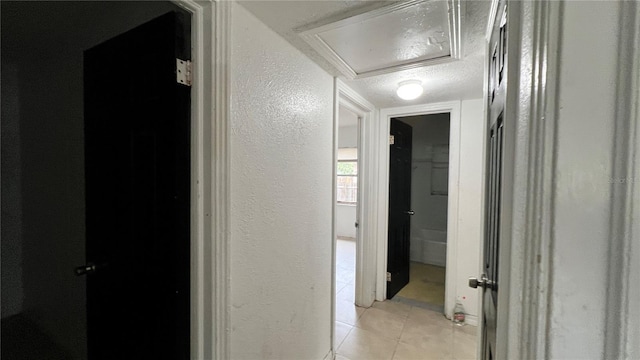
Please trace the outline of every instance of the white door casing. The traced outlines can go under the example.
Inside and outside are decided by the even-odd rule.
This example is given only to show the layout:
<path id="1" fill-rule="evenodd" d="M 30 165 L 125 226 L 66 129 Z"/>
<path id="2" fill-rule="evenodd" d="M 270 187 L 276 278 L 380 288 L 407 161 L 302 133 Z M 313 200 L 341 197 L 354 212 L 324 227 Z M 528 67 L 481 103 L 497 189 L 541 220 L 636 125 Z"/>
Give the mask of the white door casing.
<path id="1" fill-rule="evenodd" d="M 445 283 L 445 314 L 451 318 L 456 299 L 455 283 L 456 275 L 455 270 L 458 227 L 458 205 L 460 150 L 460 130 L 461 118 L 459 101 L 440 103 L 381 109 L 378 124 L 378 140 L 377 144 L 378 178 L 377 194 L 378 200 L 376 211 L 378 221 L 377 226 L 378 241 L 377 256 L 377 269 L 376 300 L 381 301 L 385 300 L 386 288 L 387 242 L 388 220 L 389 148 L 388 144 L 391 118 L 396 117 L 444 113 L 450 113 L 449 171 L 447 221 L 447 267 Z M 474 322 L 472 318 L 469 322 Z"/>
<path id="2" fill-rule="evenodd" d="M 228 75 L 230 12 L 231 4 L 225 1 L 170 0 L 175 4 L 191 13 L 192 61 L 191 113 L 192 119 L 191 142 L 192 155 L 191 176 L 191 359 L 228 359 L 228 325 L 229 321 L 228 300 L 228 265 L 229 255 L 228 250 L 229 172 L 228 131 L 229 108 Z"/>
<path id="3" fill-rule="evenodd" d="M 512 169 L 510 176 L 503 231 L 511 239 L 500 247 L 500 296 L 498 308 L 498 344 L 496 359 L 562 357 L 569 348 L 574 355 L 588 347 L 589 353 L 602 358 L 630 359 L 640 357 L 639 329 L 640 313 L 633 300 L 640 295 L 639 267 L 640 259 L 638 207 L 640 203 L 638 187 L 638 124 L 640 120 L 640 52 L 637 46 L 640 36 L 640 5 L 636 2 L 593 3 L 591 10 L 564 0 L 509 2 L 508 16 L 510 81 L 507 97 L 507 116 L 516 120 L 510 145 Z M 599 238 L 599 232 L 591 232 L 589 238 L 580 236 L 580 229 L 564 220 L 592 217 L 588 209 L 599 211 L 603 199 L 608 199 L 610 212 L 601 229 L 608 229 L 608 238 Z M 585 146 L 598 149 L 599 156 L 611 157 L 610 177 L 615 180 L 608 186 L 600 184 L 602 168 L 595 168 L 587 152 L 576 150 Z M 594 295 L 587 300 L 560 288 L 573 281 L 578 282 L 585 276 L 590 280 L 579 286 L 580 291 Z M 607 274 L 590 277 L 581 270 L 588 258 L 597 259 L 597 268 L 608 268 Z M 590 73 L 598 78 L 608 77 L 609 72 L 618 73 L 612 91 L 606 90 L 612 83 L 595 83 L 585 74 Z M 604 323 L 590 317 L 577 318 L 568 314 L 579 310 L 603 313 Z M 596 34 L 612 51 L 590 47 Z M 575 196 L 580 186 L 596 186 L 597 192 Z M 590 107 L 596 113 L 610 115 L 597 119 L 581 116 Z M 576 82 L 568 79 L 577 76 L 592 85 L 577 87 Z M 575 257 L 570 263 L 557 261 L 569 251 Z M 591 35 L 585 35 L 581 28 L 596 23 Z M 569 174 L 581 174 L 581 178 L 566 182 Z M 600 54 L 586 61 L 584 56 L 590 52 Z M 589 303 L 582 309 L 573 310 L 579 302 Z M 570 164 L 570 168 L 559 167 L 559 161 Z M 571 206 L 574 212 L 557 211 Z M 605 101 L 589 101 L 599 97 Z M 576 208 L 572 201 L 583 205 Z M 569 317 L 563 321 L 561 313 Z M 601 295 L 604 288 L 606 301 Z M 558 237 L 562 233 L 572 235 Z"/>
<path id="4" fill-rule="evenodd" d="M 375 127 L 369 125 L 376 119 L 377 111 L 373 105 L 341 81 L 335 77 L 334 82 L 334 130 L 333 163 L 337 165 L 338 147 L 338 129 L 339 107 L 343 106 L 358 115 L 358 195 L 356 220 L 359 224 L 356 234 L 355 302 L 357 306 L 369 307 L 373 304 L 375 297 L 376 272 L 375 268 L 376 234 L 374 206 L 371 205 L 376 203 L 374 175 L 376 170 L 376 164 L 371 156 L 370 148 L 375 142 Z M 328 356 L 334 356 L 336 349 L 335 337 L 336 299 L 335 295 L 336 275 L 336 257 L 337 221 L 336 202 L 337 184 L 336 180 L 337 172 L 336 166 L 333 166 L 333 188 L 332 195 L 333 199 L 332 234 L 331 242 L 332 254 L 332 285 L 331 328 L 331 350 Z"/>
<path id="5" fill-rule="evenodd" d="M 544 335 L 547 306 L 545 292 L 549 274 L 550 227 L 552 222 L 551 199 L 553 176 L 549 168 L 553 162 L 554 117 L 553 100 L 556 69 L 555 59 L 551 56 L 557 48 L 557 7 L 559 2 L 527 2 L 509 2 L 507 8 L 508 62 L 508 84 L 505 105 L 505 118 L 511 119 L 511 126 L 505 129 L 503 212 L 501 220 L 501 233 L 509 240 L 500 242 L 498 315 L 496 358 L 546 358 L 539 347 L 545 339 Z M 497 18 L 498 1 L 493 1 L 490 19 L 487 29 L 487 45 L 495 22 Z M 546 121 L 534 121 L 543 117 Z M 485 97 L 488 88 L 485 83 Z"/>
<path id="6" fill-rule="evenodd" d="M 376 117 L 377 111 L 373 105 L 345 84 L 341 80 L 335 79 L 335 123 L 334 133 L 336 134 L 334 150 L 335 152 L 334 161 L 337 162 L 337 127 L 338 109 L 341 104 L 359 117 L 358 126 L 358 202 L 356 219 L 359 224 L 357 231 L 356 252 L 355 303 L 359 306 L 368 307 L 372 305 L 375 298 L 375 262 L 370 261 L 374 258 L 376 239 L 376 233 L 372 231 L 375 221 L 372 204 L 377 201 L 374 191 L 376 182 L 371 181 L 376 169 L 375 159 L 370 156 L 370 149 L 375 143 L 375 129 L 370 125 Z M 336 237 L 334 223 L 334 243 Z M 335 266 L 335 253 L 333 262 Z"/>
<path id="7" fill-rule="evenodd" d="M 614 136 L 615 140 L 612 177 L 617 180 L 612 189 L 611 203 L 612 211 L 610 235 L 609 265 L 608 280 L 608 310 L 605 349 L 604 353 L 606 358 L 640 358 L 640 309 L 637 305 L 640 294 L 640 46 L 640 2 L 621 2 L 619 26 L 621 30 L 618 46 L 618 59 L 616 119 Z"/>

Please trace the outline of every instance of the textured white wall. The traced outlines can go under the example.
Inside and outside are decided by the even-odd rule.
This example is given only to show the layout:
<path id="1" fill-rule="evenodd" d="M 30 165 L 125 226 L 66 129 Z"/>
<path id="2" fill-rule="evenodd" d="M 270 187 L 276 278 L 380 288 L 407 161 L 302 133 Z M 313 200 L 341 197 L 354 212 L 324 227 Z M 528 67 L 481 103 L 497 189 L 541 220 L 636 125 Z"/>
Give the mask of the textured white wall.
<path id="1" fill-rule="evenodd" d="M 560 61 L 557 131 L 553 236 L 556 242 L 552 251 L 550 302 L 551 312 L 548 327 L 548 358 L 602 359 L 607 295 L 607 258 L 609 235 L 611 177 L 616 99 L 616 88 L 619 2 L 566 2 L 564 4 Z M 638 305 L 638 299 L 627 299 L 634 304 Z M 597 51 L 592 45 L 598 44 Z"/>
<path id="2" fill-rule="evenodd" d="M 333 80 L 330 76 L 239 5 L 235 4 L 232 9 L 231 96 L 231 249 L 231 329 L 230 350 L 232 359 L 323 359 L 330 350 L 331 318 L 331 254 L 332 237 L 333 131 Z"/>
<path id="3" fill-rule="evenodd" d="M 485 145 L 484 134 L 485 123 L 484 118 L 484 102 L 481 98 L 476 100 L 465 100 L 461 101 L 460 154 L 458 234 L 457 255 L 455 267 L 456 280 L 456 298 L 460 300 L 469 315 L 475 316 L 479 315 L 479 291 L 468 287 L 468 278 L 472 276 L 478 277 L 480 269 L 480 252 L 483 236 L 481 232 L 483 211 L 482 205 L 483 183 L 483 150 Z"/>

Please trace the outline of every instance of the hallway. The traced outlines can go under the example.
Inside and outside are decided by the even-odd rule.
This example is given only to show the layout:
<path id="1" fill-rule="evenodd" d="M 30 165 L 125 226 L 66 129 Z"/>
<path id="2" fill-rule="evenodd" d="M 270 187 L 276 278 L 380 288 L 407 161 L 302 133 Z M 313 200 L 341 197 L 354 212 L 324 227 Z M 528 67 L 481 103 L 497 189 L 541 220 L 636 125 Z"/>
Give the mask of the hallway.
<path id="1" fill-rule="evenodd" d="M 390 360 L 414 359 L 418 360 L 441 359 L 476 359 L 476 327 L 467 325 L 461 327 L 455 325 L 441 314 L 430 310 L 394 301 L 377 302 L 369 309 L 354 306 L 355 241 L 337 239 L 336 256 L 336 321 L 335 325 L 336 337 L 337 360 L 381 359 Z"/>
<path id="2" fill-rule="evenodd" d="M 87 349 L 98 341 L 108 350 L 132 346 L 139 355 L 163 349 L 160 358 L 171 358 L 161 335 L 178 329 L 164 320 L 178 315 L 168 305 L 180 298 L 183 358 L 202 360 L 465 359 L 640 359 L 640 179 L 640 1 L 462 0 L 354 1 L 244 1 L 228 0 L 114 1 L 0 1 L 2 175 L 0 358 L 93 360 L 155 357 L 151 356 L 109 356 Z M 146 132 L 117 140 L 106 136 L 100 151 L 130 155 L 120 171 L 87 157 L 86 108 L 94 102 L 86 92 L 84 51 L 167 13 L 178 11 L 192 22 L 148 37 L 145 46 L 166 35 L 177 38 L 158 48 L 170 52 L 185 44 L 182 54 L 172 54 L 158 72 L 150 64 L 159 58 L 112 57 L 154 80 L 108 78 L 122 90 L 95 99 L 105 101 L 127 94 L 140 109 L 127 113 L 148 126 L 167 125 L 160 118 L 174 113 L 160 110 L 180 93 L 191 94 L 180 128 L 159 137 Z M 389 132 L 392 118 L 449 112 L 449 166 L 447 177 L 430 177 L 430 192 L 448 204 L 445 218 L 412 206 L 397 206 L 392 215 L 415 221 L 423 215 L 438 224 L 419 226 L 412 232 L 422 246 L 411 246 L 411 231 L 402 231 L 403 247 L 389 247 L 389 185 L 391 145 L 409 145 Z M 384 302 L 386 265 L 395 263 L 395 252 L 417 262 L 446 266 L 444 311 L 392 299 Z M 130 218 L 92 233 L 86 168 L 97 167 L 108 171 L 109 188 L 131 197 L 112 197 L 98 187 L 94 195 Z M 152 254 L 157 249 L 174 256 L 174 226 L 182 226 L 182 286 L 163 287 L 162 300 L 142 301 L 135 293 L 145 293 L 173 267 Z M 89 330 L 90 286 L 114 312 L 142 309 L 116 324 L 137 334 L 103 331 L 104 337 Z M 354 113 L 356 145 L 340 142 L 340 106 Z M 132 292 L 94 286 L 98 270 L 123 277 Z M 145 173 L 189 191 L 163 191 L 154 196 L 131 189 L 160 190 L 136 175 Z M 158 206 L 187 202 L 177 220 L 144 225 L 151 219 L 169 213 Z M 114 128 L 133 125 L 108 105 L 99 124 Z M 356 167 L 337 171 L 339 149 L 354 148 Z M 179 136 L 189 150 L 176 157 L 158 142 Z M 456 300 L 463 304 L 468 324 L 459 328 L 443 317 L 454 314 Z M 350 200 L 339 206 L 337 176 L 349 177 Z M 91 236 L 99 235 L 112 250 L 94 258 Z M 438 247 L 440 263 L 415 258 L 429 247 Z M 359 237 L 359 243 L 337 242 L 350 249 L 336 256 L 337 235 Z M 112 253 L 130 254 L 132 247 L 141 251 L 135 262 L 116 260 Z M 442 285 L 442 278 L 411 276 L 422 285 Z M 168 96 L 141 88 L 166 81 Z M 431 174 L 443 171 L 446 165 L 430 156 Z M 184 176 L 173 176 L 168 169 L 179 164 Z M 163 269 L 148 277 L 148 262 Z M 342 223 L 339 208 L 355 214 Z M 346 224 L 355 235 L 339 232 L 339 224 Z M 427 167 L 429 157 L 414 157 Z M 142 322 L 141 313 L 155 319 Z M 443 145 L 441 140 L 421 147 Z"/>

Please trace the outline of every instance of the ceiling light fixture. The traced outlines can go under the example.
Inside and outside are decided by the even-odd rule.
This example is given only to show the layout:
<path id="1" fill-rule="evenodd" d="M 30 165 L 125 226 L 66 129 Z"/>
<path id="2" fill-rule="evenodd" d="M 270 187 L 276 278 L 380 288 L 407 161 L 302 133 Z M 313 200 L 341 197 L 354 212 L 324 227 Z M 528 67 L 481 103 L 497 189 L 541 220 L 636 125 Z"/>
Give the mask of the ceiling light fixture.
<path id="1" fill-rule="evenodd" d="M 418 80 L 406 80 L 408 81 L 403 81 L 398 84 L 397 94 L 401 99 L 408 100 L 412 100 L 418 98 L 423 92 L 422 82 Z"/>

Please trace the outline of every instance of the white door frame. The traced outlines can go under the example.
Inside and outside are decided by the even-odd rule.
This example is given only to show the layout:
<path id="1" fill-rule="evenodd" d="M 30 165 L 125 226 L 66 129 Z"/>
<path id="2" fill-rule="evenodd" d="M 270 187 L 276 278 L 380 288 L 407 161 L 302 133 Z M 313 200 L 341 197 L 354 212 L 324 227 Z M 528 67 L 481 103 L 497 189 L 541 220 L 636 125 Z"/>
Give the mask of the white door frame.
<path id="1" fill-rule="evenodd" d="M 375 214 L 372 210 L 371 204 L 377 201 L 374 185 L 371 180 L 375 176 L 377 169 L 374 159 L 370 155 L 370 149 L 375 146 L 376 135 L 371 132 L 375 130 L 371 125 L 377 117 L 377 111 L 375 106 L 361 96 L 336 77 L 335 84 L 334 145 L 334 163 L 337 163 L 338 133 L 338 112 L 339 106 L 343 106 L 358 115 L 358 202 L 356 219 L 359 225 L 356 234 L 356 264 L 355 287 L 355 304 L 364 307 L 370 307 L 375 299 L 375 253 L 376 249 L 375 226 Z M 336 190 L 335 172 L 334 174 L 334 197 L 333 236 L 332 241 L 333 255 L 334 287 L 335 285 L 335 274 L 336 212 L 335 194 Z M 335 296 L 332 307 L 335 309 Z M 335 321 L 335 310 L 333 315 Z"/>
<path id="2" fill-rule="evenodd" d="M 449 171 L 447 223 L 447 266 L 445 284 L 445 316 L 450 317 L 453 311 L 456 293 L 455 289 L 456 269 L 455 263 L 456 257 L 458 226 L 458 204 L 460 153 L 460 128 L 461 124 L 460 101 L 447 102 L 381 109 L 378 123 L 379 129 L 379 169 L 378 206 L 377 210 L 378 218 L 378 228 L 377 273 L 376 300 L 383 301 L 386 297 L 386 286 L 388 231 L 389 162 L 389 138 L 391 118 L 444 113 L 450 113 Z"/>
<path id="3" fill-rule="evenodd" d="M 375 300 L 376 274 L 375 268 L 376 252 L 376 219 L 375 208 L 372 204 L 377 202 L 375 182 L 377 167 L 376 156 L 371 156 L 377 137 L 375 133 L 377 128 L 373 124 L 377 116 L 377 108 L 337 78 L 334 78 L 334 114 L 333 163 L 337 165 L 339 108 L 341 105 L 347 108 L 358 116 L 358 200 L 356 220 L 359 224 L 356 234 L 355 304 L 364 307 L 370 307 Z M 333 178 L 332 197 L 333 195 L 332 234 L 331 242 L 332 256 L 331 264 L 332 268 L 331 327 L 331 351 L 328 355 L 333 356 L 336 351 L 335 330 L 336 306 L 336 282 L 337 206 L 336 200 L 337 188 L 337 169 L 334 164 L 332 174 Z"/>
<path id="4" fill-rule="evenodd" d="M 559 90 L 560 66 L 559 55 L 562 49 L 563 13 L 566 1 L 530 1 L 509 1 L 508 15 L 509 79 L 506 116 L 515 121 L 512 136 L 514 142 L 512 185 L 508 192 L 510 208 L 505 219 L 509 226 L 500 231 L 511 240 L 500 244 L 500 290 L 498 302 L 497 347 L 496 358 L 515 359 L 529 359 L 548 358 L 551 316 L 553 307 L 562 306 L 552 302 L 553 278 L 559 276 L 552 262 L 555 245 L 569 239 L 556 239 L 553 231 L 558 171 L 556 162 L 559 141 L 557 126 L 561 107 Z M 608 188 L 612 211 L 609 223 L 608 253 L 602 254 L 610 267 L 605 282 L 590 283 L 590 287 L 605 289 L 609 297 L 607 306 L 602 309 L 608 320 L 603 328 L 602 353 L 604 358 L 632 358 L 640 352 L 637 340 L 639 331 L 640 312 L 634 302 L 640 292 L 638 274 L 640 254 L 638 200 L 640 196 L 636 181 L 628 181 L 622 186 Z M 621 2 L 619 43 L 617 88 L 615 122 L 615 146 L 610 149 L 612 157 L 612 177 L 637 179 L 640 174 L 638 138 L 638 122 L 640 118 L 640 51 L 636 45 L 640 36 L 640 5 L 636 2 Z M 590 176 L 592 169 L 587 169 L 584 176 Z M 565 134 L 571 141 L 580 141 Z M 575 276 L 569 271 L 565 276 Z"/>
<path id="5" fill-rule="evenodd" d="M 174 4 L 191 13 L 192 57 L 191 119 L 191 337 L 191 359 L 228 359 L 228 326 L 229 322 L 228 307 L 228 256 L 229 162 L 228 144 L 229 138 L 229 88 L 228 71 L 231 3 L 223 1 L 170 0 Z"/>

